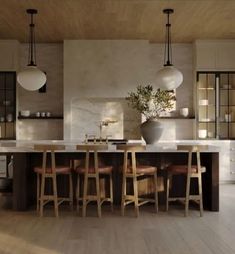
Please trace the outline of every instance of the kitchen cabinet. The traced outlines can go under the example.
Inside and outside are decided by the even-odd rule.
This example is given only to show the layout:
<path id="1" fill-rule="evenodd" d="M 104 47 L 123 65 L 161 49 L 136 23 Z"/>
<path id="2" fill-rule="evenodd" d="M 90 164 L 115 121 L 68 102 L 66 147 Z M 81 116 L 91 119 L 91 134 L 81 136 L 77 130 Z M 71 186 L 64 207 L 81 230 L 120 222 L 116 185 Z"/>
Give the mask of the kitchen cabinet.
<path id="1" fill-rule="evenodd" d="M 19 62 L 19 42 L 15 40 L 0 40 L 0 53 L 1 57 L 0 66 L 0 71 L 16 71 L 18 70 Z"/>
<path id="2" fill-rule="evenodd" d="M 235 139 L 235 72 L 197 72 L 197 114 L 196 118 L 197 126 L 197 138 L 202 139 Z"/>
<path id="3" fill-rule="evenodd" d="M 199 40 L 195 42 L 195 69 L 198 71 L 235 71 L 235 40 L 217 40 L 213 41 L 207 40 Z"/>
<path id="4" fill-rule="evenodd" d="M 16 137 L 16 125 L 15 121 L 16 117 L 16 72 L 0 72 L 0 139 L 15 139 Z"/>

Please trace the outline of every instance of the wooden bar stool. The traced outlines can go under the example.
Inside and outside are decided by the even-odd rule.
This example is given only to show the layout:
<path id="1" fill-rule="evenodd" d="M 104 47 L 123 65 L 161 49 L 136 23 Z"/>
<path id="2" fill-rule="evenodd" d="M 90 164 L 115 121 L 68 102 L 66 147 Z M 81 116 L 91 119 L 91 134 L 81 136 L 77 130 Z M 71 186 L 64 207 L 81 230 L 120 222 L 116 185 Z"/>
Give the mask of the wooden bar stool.
<path id="1" fill-rule="evenodd" d="M 85 165 L 80 165 L 74 169 L 77 173 L 77 186 L 76 190 L 77 208 L 79 212 L 79 201 L 82 200 L 82 216 L 85 217 L 86 215 L 86 208 L 88 203 L 92 201 L 96 201 L 97 203 L 98 216 L 101 217 L 101 205 L 106 201 L 110 202 L 111 206 L 111 210 L 113 210 L 113 183 L 112 176 L 113 166 L 108 166 L 102 165 L 99 159 L 98 152 L 108 150 L 108 145 L 96 144 L 87 144 L 85 145 L 77 145 L 77 150 L 86 152 L 85 159 Z M 101 175 L 109 177 L 109 196 L 107 197 L 104 189 L 104 197 L 101 196 L 100 180 Z M 95 179 L 96 195 L 88 194 L 88 181 L 91 179 Z M 80 196 L 80 176 L 84 176 L 83 194 L 82 199 Z M 90 153 L 94 153 L 93 161 L 90 157 Z"/>
<path id="2" fill-rule="evenodd" d="M 186 165 L 170 165 L 167 169 L 167 178 L 166 209 L 168 212 L 169 205 L 169 201 L 174 201 L 178 200 L 186 202 L 185 203 L 185 216 L 188 216 L 189 200 L 199 201 L 200 209 L 200 216 L 204 215 L 203 214 L 203 207 L 202 184 L 202 173 L 206 172 L 206 168 L 202 166 L 201 167 L 200 155 L 200 151 L 204 151 L 208 149 L 208 146 L 202 145 L 178 145 L 176 150 L 184 151 L 188 153 L 188 164 Z M 182 175 L 186 175 L 187 178 L 186 183 L 186 196 L 184 197 L 169 197 L 170 181 L 172 182 L 172 177 L 175 175 Z M 190 195 L 190 183 L 192 178 L 197 178 L 198 180 L 198 187 L 199 191 L 198 195 Z M 196 160 L 197 164 L 196 165 L 192 165 L 192 159 L 193 153 L 196 153 Z"/>
<path id="3" fill-rule="evenodd" d="M 123 176 L 122 186 L 122 190 L 121 211 L 123 217 L 124 215 L 125 206 L 129 204 L 134 203 L 135 207 L 135 213 L 138 218 L 139 212 L 139 206 L 140 206 L 149 202 L 155 203 L 155 209 L 158 213 L 158 198 L 157 175 L 157 168 L 152 166 L 142 165 L 137 165 L 136 160 L 136 152 L 141 152 L 147 149 L 146 147 L 141 145 L 118 145 L 117 148 L 118 150 L 122 150 L 124 151 Z M 148 198 L 143 198 L 139 197 L 138 192 L 138 178 L 141 176 L 152 177 L 154 182 L 154 199 Z M 128 178 L 132 179 L 133 185 L 133 195 L 127 195 L 127 180 Z M 130 165 L 128 165 L 128 154 L 132 154 L 131 155 Z"/>
<path id="4" fill-rule="evenodd" d="M 65 201 L 69 201 L 72 210 L 73 204 L 73 192 L 72 171 L 69 166 L 57 166 L 55 160 L 55 151 L 60 150 L 65 150 L 65 145 L 56 145 L 38 144 L 34 146 L 34 150 L 40 151 L 44 152 L 43 153 L 42 167 L 35 167 L 34 170 L 37 175 L 37 211 L 41 210 L 40 211 L 40 216 L 43 216 L 43 209 L 44 205 L 51 201 L 54 201 L 54 206 L 55 216 L 58 217 L 58 207 L 61 203 Z M 57 192 L 57 182 L 56 175 L 67 175 L 69 178 L 69 197 L 58 197 Z M 51 179 L 53 188 L 53 195 L 45 194 L 45 189 L 46 179 Z M 47 164 L 47 154 L 50 153 L 50 157 L 49 164 Z"/>

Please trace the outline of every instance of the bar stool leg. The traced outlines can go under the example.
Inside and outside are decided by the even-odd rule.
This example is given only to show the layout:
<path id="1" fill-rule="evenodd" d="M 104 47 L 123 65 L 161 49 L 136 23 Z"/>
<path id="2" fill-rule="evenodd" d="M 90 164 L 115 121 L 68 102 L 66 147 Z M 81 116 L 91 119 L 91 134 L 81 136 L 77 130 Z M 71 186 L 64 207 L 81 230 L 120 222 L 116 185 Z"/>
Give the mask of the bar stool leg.
<path id="1" fill-rule="evenodd" d="M 96 189 L 97 201 L 97 205 L 98 217 L 101 217 L 101 204 L 100 191 L 99 176 L 100 175 L 96 174 Z"/>
<path id="2" fill-rule="evenodd" d="M 139 216 L 139 212 L 138 199 L 138 187 L 137 178 L 135 175 L 133 178 L 134 195 L 135 213 L 137 218 Z"/>
<path id="3" fill-rule="evenodd" d="M 126 177 L 124 172 L 123 173 L 122 189 L 122 194 L 121 209 L 121 215 L 124 216 L 125 206 L 126 189 Z"/>
<path id="4" fill-rule="evenodd" d="M 166 194 L 166 211 L 170 210 L 169 209 L 169 194 L 170 184 L 170 180 L 172 180 L 172 177 L 168 171 L 167 175 L 167 179 Z"/>
<path id="5" fill-rule="evenodd" d="M 110 180 L 109 178 L 110 182 L 110 200 L 111 210 L 113 213 L 113 181 L 112 172 L 109 176 Z"/>
<path id="6" fill-rule="evenodd" d="M 58 200 L 57 189 L 56 176 L 54 173 L 52 177 L 53 185 L 53 190 L 54 200 L 54 204 L 55 216 L 57 217 L 59 216 L 58 211 Z"/>
<path id="7" fill-rule="evenodd" d="M 42 218 L 43 214 L 44 199 L 45 184 L 45 178 L 44 174 L 42 174 L 41 179 L 41 187 L 40 202 L 40 215 Z"/>
<path id="8" fill-rule="evenodd" d="M 72 212 L 73 209 L 73 184 L 72 175 L 70 172 L 69 177 L 69 194 L 70 206 Z"/>
<path id="9" fill-rule="evenodd" d="M 79 174 L 77 174 L 77 178 L 76 193 L 76 207 L 78 213 L 79 211 L 79 205 L 80 191 L 80 179 Z"/>
<path id="10" fill-rule="evenodd" d="M 190 189 L 190 176 L 191 175 L 187 174 L 187 179 L 186 188 L 186 192 L 185 207 L 185 217 L 188 216 L 189 201 Z"/>
<path id="11" fill-rule="evenodd" d="M 84 177 L 84 184 L 83 197 L 83 201 L 82 216 L 84 217 L 86 216 L 86 212 L 87 200 L 87 193 L 88 181 L 88 177 L 85 172 Z"/>
<path id="12" fill-rule="evenodd" d="M 202 178 L 201 173 L 199 173 L 198 180 L 199 193 L 200 201 L 200 215 L 202 218 L 203 214 L 203 204 L 202 189 Z"/>
<path id="13" fill-rule="evenodd" d="M 158 187 L 157 176 L 157 172 L 155 172 L 154 174 L 154 178 L 153 181 L 154 179 L 154 183 L 155 197 L 155 211 L 158 212 Z"/>
<path id="14" fill-rule="evenodd" d="M 40 176 L 38 172 L 37 174 L 37 208 L 36 208 L 39 213 L 40 199 Z"/>

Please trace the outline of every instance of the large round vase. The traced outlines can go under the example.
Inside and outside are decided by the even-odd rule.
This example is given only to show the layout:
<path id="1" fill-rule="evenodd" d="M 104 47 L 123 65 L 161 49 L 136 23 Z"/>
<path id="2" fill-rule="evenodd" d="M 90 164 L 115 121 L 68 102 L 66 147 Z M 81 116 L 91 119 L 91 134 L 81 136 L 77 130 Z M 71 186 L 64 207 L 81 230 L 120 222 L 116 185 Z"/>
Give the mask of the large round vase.
<path id="1" fill-rule="evenodd" d="M 162 134 L 163 130 L 163 126 L 162 125 L 159 121 L 152 119 L 150 120 L 148 120 L 141 124 L 141 132 L 142 136 L 147 144 L 153 144 L 157 142 L 160 138 Z"/>

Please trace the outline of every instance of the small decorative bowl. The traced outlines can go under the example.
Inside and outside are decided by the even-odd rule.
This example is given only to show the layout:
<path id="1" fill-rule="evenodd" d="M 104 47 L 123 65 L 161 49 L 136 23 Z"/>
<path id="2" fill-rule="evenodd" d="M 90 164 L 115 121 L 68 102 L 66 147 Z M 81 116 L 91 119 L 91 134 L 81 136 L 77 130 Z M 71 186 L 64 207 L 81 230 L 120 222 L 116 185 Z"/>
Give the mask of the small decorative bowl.
<path id="1" fill-rule="evenodd" d="M 22 110 L 21 112 L 20 110 L 20 115 L 24 117 L 29 117 L 30 115 L 30 111 L 28 110 Z"/>

